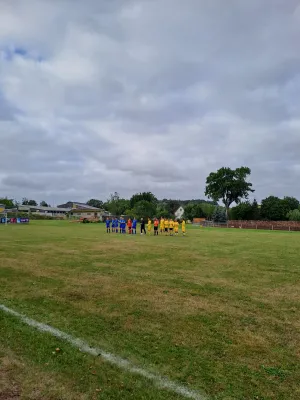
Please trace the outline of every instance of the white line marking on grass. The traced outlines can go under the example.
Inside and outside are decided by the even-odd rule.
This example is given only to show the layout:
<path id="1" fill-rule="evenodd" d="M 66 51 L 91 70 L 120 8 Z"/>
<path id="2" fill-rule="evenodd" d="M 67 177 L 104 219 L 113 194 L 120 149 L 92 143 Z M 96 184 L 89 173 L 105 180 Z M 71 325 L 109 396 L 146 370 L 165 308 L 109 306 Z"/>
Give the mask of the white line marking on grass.
<path id="1" fill-rule="evenodd" d="M 100 348 L 94 348 L 89 346 L 88 343 L 83 340 L 70 335 L 46 324 L 38 322 L 19 313 L 9 308 L 2 304 L 0 304 L 0 309 L 3 311 L 16 317 L 26 324 L 35 328 L 39 331 L 48 333 L 55 337 L 63 340 L 82 351 L 94 356 L 101 356 L 106 361 L 128 372 L 139 375 L 153 382 L 157 387 L 168 390 L 174 393 L 181 395 L 186 398 L 197 400 L 207 400 L 206 396 L 202 395 L 195 391 L 184 386 L 171 381 L 167 378 L 151 372 L 139 367 L 135 366 L 130 362 L 120 357 L 105 351 Z"/>

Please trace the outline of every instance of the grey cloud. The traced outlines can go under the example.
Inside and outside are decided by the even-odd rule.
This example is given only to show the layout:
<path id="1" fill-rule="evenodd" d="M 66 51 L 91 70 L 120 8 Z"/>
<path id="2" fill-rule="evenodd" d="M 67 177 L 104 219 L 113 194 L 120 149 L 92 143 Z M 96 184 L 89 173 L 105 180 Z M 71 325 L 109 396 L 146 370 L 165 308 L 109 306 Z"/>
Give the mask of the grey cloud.
<path id="1" fill-rule="evenodd" d="M 41 191 L 45 190 L 47 184 L 46 182 L 42 183 L 35 182 L 31 179 L 21 174 L 17 176 L 9 175 L 2 179 L 2 184 L 8 188 L 17 188 L 22 190 L 23 189 L 31 189 Z"/>
<path id="2" fill-rule="evenodd" d="M 252 178 L 258 200 L 267 194 L 300 196 L 296 183 L 299 179 L 300 120 L 299 75 L 300 9 L 298 0 L 273 0 L 244 2 L 233 0 L 227 4 L 222 0 L 190 0 L 188 4 L 178 0 L 153 0 L 108 1 L 34 0 L 26 4 L 20 0 L 3 7 L 0 17 L 0 51 L 6 48 L 22 48 L 33 57 L 22 57 L 22 53 L 1 61 L 0 70 L 0 194 L 20 198 L 24 196 L 61 202 L 71 199 L 83 201 L 90 197 L 106 198 L 115 190 L 128 197 L 134 191 L 151 190 L 161 197 L 202 197 L 207 173 L 224 165 L 234 167 L 247 164 L 252 170 Z"/>

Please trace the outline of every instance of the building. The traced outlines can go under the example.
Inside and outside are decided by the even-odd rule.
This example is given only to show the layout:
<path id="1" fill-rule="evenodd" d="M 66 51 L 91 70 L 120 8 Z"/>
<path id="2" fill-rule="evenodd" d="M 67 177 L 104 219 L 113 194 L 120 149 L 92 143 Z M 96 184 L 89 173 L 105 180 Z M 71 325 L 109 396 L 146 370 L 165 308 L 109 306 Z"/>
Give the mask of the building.
<path id="1" fill-rule="evenodd" d="M 175 219 L 182 219 L 184 214 L 184 208 L 181 206 L 175 211 L 174 216 L 175 214 Z"/>
<path id="2" fill-rule="evenodd" d="M 18 207 L 18 212 L 38 215 L 42 215 L 52 217 L 58 217 L 56 216 L 65 217 L 71 210 L 70 208 L 58 207 L 51 207 L 35 206 L 25 205 L 21 205 L 19 206 Z"/>
<path id="3" fill-rule="evenodd" d="M 76 202 L 71 202 L 69 201 L 68 203 L 62 204 L 58 206 L 60 208 L 69 209 L 69 214 L 70 218 L 98 218 L 101 220 L 105 219 L 106 217 L 110 215 L 107 211 L 94 207 L 88 205 L 88 204 Z"/>

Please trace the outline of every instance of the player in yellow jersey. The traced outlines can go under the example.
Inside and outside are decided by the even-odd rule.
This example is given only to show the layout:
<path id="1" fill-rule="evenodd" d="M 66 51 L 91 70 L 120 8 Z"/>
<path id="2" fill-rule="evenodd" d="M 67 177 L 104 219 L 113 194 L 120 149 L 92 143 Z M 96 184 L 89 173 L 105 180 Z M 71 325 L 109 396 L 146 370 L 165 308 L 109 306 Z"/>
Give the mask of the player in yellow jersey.
<path id="1" fill-rule="evenodd" d="M 148 219 L 147 227 L 148 235 L 151 235 L 152 226 L 152 222 L 151 219 Z"/>
<path id="2" fill-rule="evenodd" d="M 179 228 L 179 224 L 178 220 L 175 220 L 174 225 L 174 232 L 176 236 L 178 236 Z"/>
<path id="3" fill-rule="evenodd" d="M 168 219 L 165 219 L 164 222 L 164 229 L 165 235 L 168 235 L 169 229 L 169 223 Z"/>
<path id="4" fill-rule="evenodd" d="M 186 232 L 186 224 L 185 220 L 182 220 L 181 225 L 182 235 L 185 236 Z"/>
<path id="5" fill-rule="evenodd" d="M 174 228 L 174 222 L 171 218 L 169 221 L 169 228 L 170 236 L 173 236 Z"/>
<path id="6" fill-rule="evenodd" d="M 164 231 L 164 225 L 165 227 L 164 222 L 165 222 L 163 217 L 162 219 L 161 217 L 160 222 L 160 233 L 161 235 Z"/>

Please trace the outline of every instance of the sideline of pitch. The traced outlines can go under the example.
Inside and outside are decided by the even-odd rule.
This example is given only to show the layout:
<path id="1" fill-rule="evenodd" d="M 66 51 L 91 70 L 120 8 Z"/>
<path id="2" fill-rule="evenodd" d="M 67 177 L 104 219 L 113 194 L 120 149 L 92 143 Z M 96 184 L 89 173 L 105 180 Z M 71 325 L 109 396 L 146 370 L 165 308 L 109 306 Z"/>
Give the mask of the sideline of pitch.
<path id="1" fill-rule="evenodd" d="M 153 382 L 158 387 L 172 392 L 181 395 L 186 398 L 197 400 L 207 400 L 207 397 L 197 392 L 182 385 L 180 385 L 172 381 L 167 378 L 151 372 L 139 367 L 135 366 L 127 360 L 98 348 L 90 347 L 87 342 L 83 341 L 84 340 L 72 336 L 49 325 L 41 323 L 25 316 L 9 308 L 2 304 L 0 304 L 0 309 L 6 313 L 15 316 L 24 323 L 36 329 L 41 332 L 45 332 L 57 338 L 67 342 L 81 351 L 89 354 L 93 356 L 99 356 L 107 362 L 120 368 L 128 372 L 139 375 Z"/>

